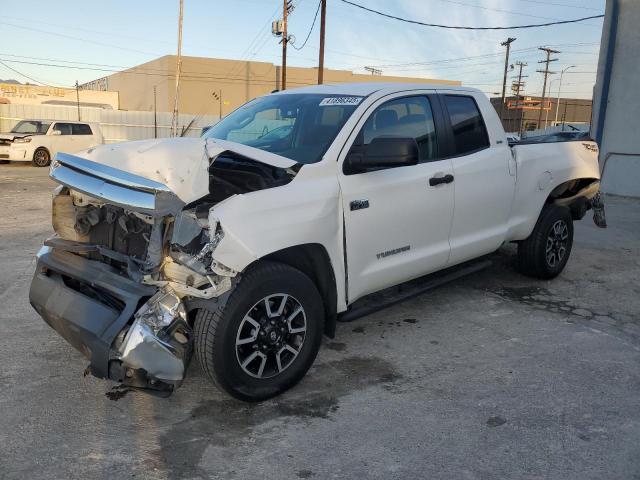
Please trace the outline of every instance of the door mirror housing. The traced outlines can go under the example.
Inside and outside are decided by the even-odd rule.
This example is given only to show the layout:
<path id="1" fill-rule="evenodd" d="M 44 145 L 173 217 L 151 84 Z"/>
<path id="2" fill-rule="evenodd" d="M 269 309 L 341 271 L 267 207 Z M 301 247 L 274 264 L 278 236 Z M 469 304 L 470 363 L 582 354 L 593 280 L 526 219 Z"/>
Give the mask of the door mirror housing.
<path id="1" fill-rule="evenodd" d="M 374 170 L 416 165 L 419 161 L 419 149 L 416 140 L 412 138 L 382 137 L 376 137 L 368 145 L 354 145 L 347 156 L 345 162 L 345 173 L 350 174 Z"/>
<path id="2" fill-rule="evenodd" d="M 53 130 L 51 133 L 51 135 L 56 136 L 60 135 L 63 133 L 59 130 Z"/>

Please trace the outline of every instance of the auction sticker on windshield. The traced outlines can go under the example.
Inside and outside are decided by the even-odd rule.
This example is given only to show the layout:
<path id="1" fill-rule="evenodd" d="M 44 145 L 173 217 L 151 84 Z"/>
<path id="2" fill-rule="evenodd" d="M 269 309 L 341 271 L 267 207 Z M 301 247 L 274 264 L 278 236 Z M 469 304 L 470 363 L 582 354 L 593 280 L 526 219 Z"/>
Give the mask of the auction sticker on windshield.
<path id="1" fill-rule="evenodd" d="M 346 96 L 344 97 L 328 97 L 323 99 L 319 104 L 319 106 L 325 106 L 346 105 L 357 105 L 361 102 L 363 97 L 351 96 Z"/>

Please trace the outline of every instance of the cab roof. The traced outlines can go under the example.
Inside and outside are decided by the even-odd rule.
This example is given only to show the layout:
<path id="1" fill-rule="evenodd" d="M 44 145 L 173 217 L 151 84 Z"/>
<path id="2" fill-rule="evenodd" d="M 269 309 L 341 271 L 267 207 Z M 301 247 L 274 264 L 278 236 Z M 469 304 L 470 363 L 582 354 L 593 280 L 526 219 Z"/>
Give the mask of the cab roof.
<path id="1" fill-rule="evenodd" d="M 409 90 L 451 90 L 480 93 L 480 90 L 474 88 L 463 86 L 455 86 L 444 84 L 420 83 L 405 83 L 397 82 L 393 83 L 385 82 L 366 82 L 362 83 L 343 83 L 316 85 L 289 89 L 285 91 L 276 92 L 276 94 L 302 94 L 300 93 L 313 94 L 348 95 L 361 96 L 367 96 L 380 91 L 384 91 L 384 93 L 391 93 Z"/>
<path id="2" fill-rule="evenodd" d="M 56 122 L 60 123 L 81 124 L 96 124 L 99 122 L 87 121 L 81 121 L 61 119 L 48 119 L 30 118 L 26 118 L 21 120 L 22 121 L 31 121 L 47 123 L 52 123 Z"/>

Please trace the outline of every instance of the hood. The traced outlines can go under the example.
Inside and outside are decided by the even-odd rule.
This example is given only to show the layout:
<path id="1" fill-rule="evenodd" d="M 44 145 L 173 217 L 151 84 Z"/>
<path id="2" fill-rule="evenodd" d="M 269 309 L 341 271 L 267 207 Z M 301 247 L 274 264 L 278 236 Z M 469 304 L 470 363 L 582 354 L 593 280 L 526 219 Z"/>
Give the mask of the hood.
<path id="1" fill-rule="evenodd" d="M 37 134 L 27 133 L 14 133 L 8 132 L 10 133 L 0 133 L 0 140 L 8 140 L 12 141 L 16 138 L 22 138 L 24 137 L 36 135 Z"/>
<path id="2" fill-rule="evenodd" d="M 126 142 L 99 146 L 77 153 L 77 156 L 164 184 L 184 202 L 189 203 L 201 198 L 209 193 L 209 176 L 208 171 L 210 163 L 223 152 L 230 151 L 259 162 L 282 168 L 291 168 L 296 162 L 274 154 L 233 142 L 199 138 L 187 138 L 183 137 Z"/>

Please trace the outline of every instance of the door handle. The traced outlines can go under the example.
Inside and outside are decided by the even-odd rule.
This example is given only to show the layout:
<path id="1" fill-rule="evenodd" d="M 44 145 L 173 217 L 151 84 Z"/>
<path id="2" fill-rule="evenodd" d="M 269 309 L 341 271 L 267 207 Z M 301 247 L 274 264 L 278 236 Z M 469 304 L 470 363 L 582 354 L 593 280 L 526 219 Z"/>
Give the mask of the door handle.
<path id="1" fill-rule="evenodd" d="M 450 174 L 448 174 L 441 177 L 433 177 L 429 179 L 429 185 L 432 186 L 436 186 L 440 184 L 448 184 L 453 182 L 454 180 L 454 176 Z"/>

